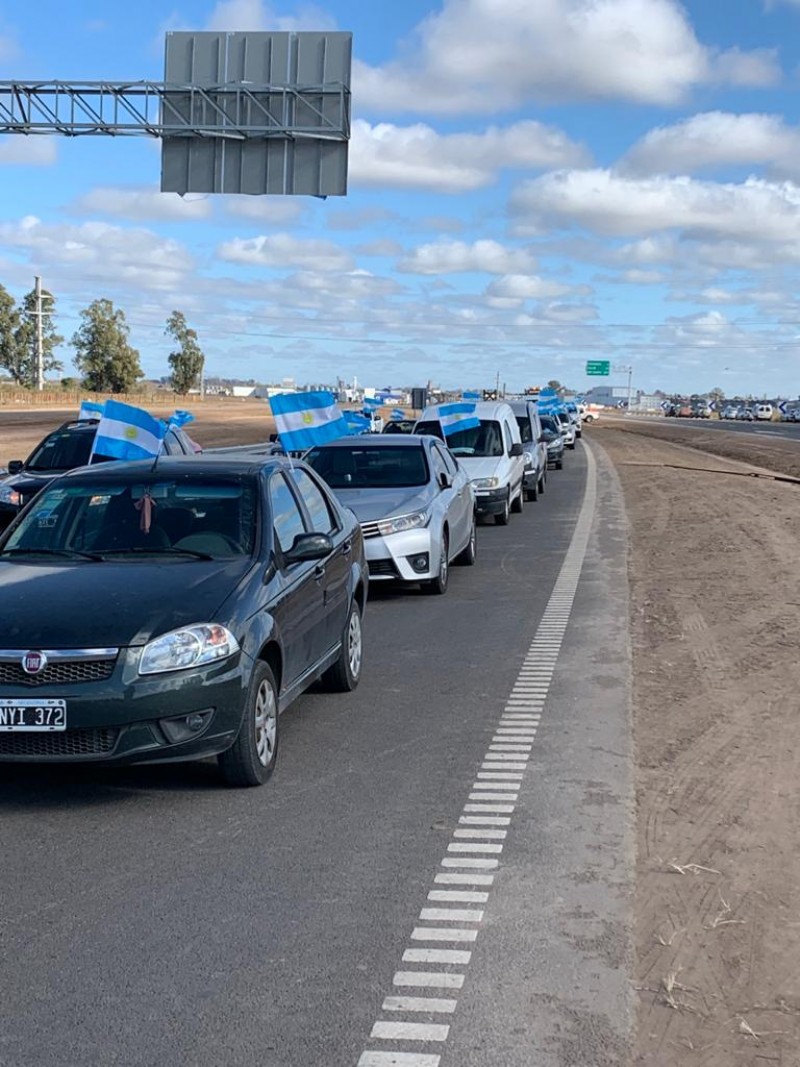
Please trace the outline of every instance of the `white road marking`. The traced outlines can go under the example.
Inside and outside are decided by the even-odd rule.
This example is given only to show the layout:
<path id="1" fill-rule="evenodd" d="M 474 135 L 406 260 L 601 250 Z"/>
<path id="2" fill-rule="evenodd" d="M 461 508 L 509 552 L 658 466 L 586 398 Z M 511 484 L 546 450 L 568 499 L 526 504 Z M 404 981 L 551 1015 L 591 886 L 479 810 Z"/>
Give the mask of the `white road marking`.
<path id="1" fill-rule="evenodd" d="M 392 984 L 399 987 L 421 987 L 451 989 L 459 989 L 463 987 L 464 975 L 440 972 L 416 971 L 404 971 L 395 973 Z"/>
<path id="2" fill-rule="evenodd" d="M 584 498 L 570 546 L 533 641 L 530 646 L 469 795 L 440 866 L 446 869 L 435 874 L 435 885 L 492 887 L 495 875 L 475 872 L 497 871 L 510 820 L 514 808 L 566 633 L 588 543 L 597 492 L 595 459 L 587 452 L 588 473 Z M 431 889 L 427 901 L 446 907 L 424 907 L 419 914 L 422 922 L 479 924 L 483 919 L 485 908 L 449 907 L 464 904 L 490 904 L 488 890 Z M 370 1037 L 399 1042 L 445 1042 L 450 1031 L 447 1025 L 377 1019 Z M 456 998 L 394 995 L 384 998 L 383 1011 L 431 1014 L 453 1014 L 457 1005 Z M 389 1052 L 365 1050 L 357 1067 L 439 1067 L 441 1056 L 408 1051 Z M 397 971 L 394 986 L 457 990 L 463 987 L 464 975 L 429 971 Z M 410 936 L 411 942 L 448 943 L 475 943 L 478 928 L 415 925 Z M 456 949 L 408 947 L 403 962 L 468 966 L 472 953 Z"/>
<path id="3" fill-rule="evenodd" d="M 398 996 L 389 996 L 384 999 L 382 1010 L 386 1011 L 417 1012 L 447 1014 L 452 1014 L 455 1010 L 457 1002 L 455 999 L 445 998 Z"/>
<path id="4" fill-rule="evenodd" d="M 404 951 L 402 961 L 408 963 L 439 963 L 457 965 L 469 965 L 472 955 L 471 951 L 442 949 L 416 948 L 409 948 Z"/>
<path id="5" fill-rule="evenodd" d="M 400 1022 L 378 1020 L 373 1027 L 370 1037 L 391 1040 L 435 1041 L 440 1042 L 446 1040 L 449 1032 L 449 1025 Z"/>

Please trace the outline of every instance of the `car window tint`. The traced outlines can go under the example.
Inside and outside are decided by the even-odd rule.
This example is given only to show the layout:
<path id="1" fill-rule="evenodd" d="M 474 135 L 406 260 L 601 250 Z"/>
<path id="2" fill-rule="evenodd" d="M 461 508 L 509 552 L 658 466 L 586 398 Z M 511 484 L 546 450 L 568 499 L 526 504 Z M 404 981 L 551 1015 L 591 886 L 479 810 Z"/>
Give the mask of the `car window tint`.
<path id="1" fill-rule="evenodd" d="M 509 452 L 513 443 L 513 439 L 508 422 L 504 421 L 503 424 L 503 433 L 505 442 L 506 452 Z"/>
<path id="2" fill-rule="evenodd" d="M 65 471 L 84 465 L 88 462 L 93 440 L 93 432 L 61 430 L 48 435 L 33 452 L 28 461 L 27 468 L 34 471 Z"/>
<path id="3" fill-rule="evenodd" d="M 434 476 L 438 481 L 438 478 L 441 473 L 448 473 L 444 457 L 439 448 L 434 446 L 431 450 L 431 459 L 433 467 Z"/>
<path id="4" fill-rule="evenodd" d="M 444 437 L 441 424 L 437 421 L 430 421 L 420 422 L 416 424 L 415 431 L 418 434 L 435 436 L 443 440 Z"/>
<path id="5" fill-rule="evenodd" d="M 270 484 L 270 497 L 273 525 L 276 541 L 281 551 L 285 553 L 290 549 L 297 535 L 306 532 L 303 517 L 296 499 L 284 477 L 279 474 L 272 477 Z"/>
<path id="6" fill-rule="evenodd" d="M 334 532 L 338 527 L 337 521 L 323 492 L 306 472 L 299 468 L 293 468 L 292 477 L 308 511 L 311 523 L 311 528 L 314 532 L 329 534 Z"/>
<path id="7" fill-rule="evenodd" d="M 521 440 L 523 444 L 528 443 L 532 441 L 532 431 L 530 418 L 526 415 L 524 416 L 517 416 L 516 419 L 520 432 Z"/>
<path id="8" fill-rule="evenodd" d="M 446 467 L 451 475 L 454 476 L 458 473 L 459 469 L 458 464 L 455 458 L 446 447 L 436 446 L 438 450 L 443 456 Z"/>

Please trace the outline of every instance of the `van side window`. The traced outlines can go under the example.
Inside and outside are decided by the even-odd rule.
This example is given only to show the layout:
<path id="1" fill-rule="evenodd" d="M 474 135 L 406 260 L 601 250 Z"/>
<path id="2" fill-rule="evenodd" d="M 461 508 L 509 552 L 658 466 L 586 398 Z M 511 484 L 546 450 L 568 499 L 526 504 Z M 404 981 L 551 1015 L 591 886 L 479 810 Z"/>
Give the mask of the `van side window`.
<path id="1" fill-rule="evenodd" d="M 508 422 L 504 420 L 503 423 L 503 430 L 506 454 L 508 454 L 514 442 Z"/>

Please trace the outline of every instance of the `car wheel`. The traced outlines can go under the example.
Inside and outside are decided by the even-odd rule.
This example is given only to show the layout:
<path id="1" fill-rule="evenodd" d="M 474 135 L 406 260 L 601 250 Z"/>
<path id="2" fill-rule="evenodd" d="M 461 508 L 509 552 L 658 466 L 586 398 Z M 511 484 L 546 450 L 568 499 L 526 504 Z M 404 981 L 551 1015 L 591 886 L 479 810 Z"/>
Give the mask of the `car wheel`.
<path id="1" fill-rule="evenodd" d="M 357 602 L 352 600 L 342 638 L 342 643 L 339 656 L 335 663 L 322 675 L 321 682 L 323 688 L 330 692 L 350 692 L 356 688 L 360 679 L 363 657 L 363 635 L 361 613 Z"/>
<path id="2" fill-rule="evenodd" d="M 477 518 L 473 516 L 469 540 L 467 545 L 457 558 L 456 561 L 459 565 L 472 566 L 476 563 L 477 547 Z"/>
<path id="3" fill-rule="evenodd" d="M 247 693 L 242 721 L 239 732 L 232 746 L 218 756 L 219 769 L 226 784 L 232 787 L 254 787 L 266 783 L 273 771 L 277 758 L 279 734 L 278 729 L 278 700 L 277 685 L 272 671 L 267 663 L 258 660 L 254 667 Z"/>
<path id="4" fill-rule="evenodd" d="M 556 469 L 559 470 L 563 469 L 563 458 L 558 460 L 557 460 L 555 464 Z"/>
<path id="5" fill-rule="evenodd" d="M 510 520 L 510 488 L 509 490 L 504 505 L 504 510 L 499 514 L 495 515 L 495 524 L 503 526 L 508 525 Z"/>
<path id="6" fill-rule="evenodd" d="M 570 443 L 566 446 L 571 450 L 574 450 L 576 446 L 574 441 Z"/>
<path id="7" fill-rule="evenodd" d="M 527 502 L 535 502 L 538 498 L 539 489 L 538 481 L 530 488 L 524 489 L 524 495 Z"/>
<path id="8" fill-rule="evenodd" d="M 511 511 L 517 514 L 522 513 L 524 506 L 525 493 L 522 485 L 520 485 L 520 490 L 518 494 L 511 503 Z"/>
<path id="9" fill-rule="evenodd" d="M 542 470 L 538 485 L 538 491 L 540 495 L 544 493 L 546 488 L 546 483 L 547 479 L 546 468 Z"/>
<path id="10" fill-rule="evenodd" d="M 434 595 L 442 595 L 446 593 L 449 579 L 449 540 L 447 532 L 443 530 L 442 537 L 442 544 L 438 572 L 436 577 L 428 582 L 425 587 L 427 592 Z"/>

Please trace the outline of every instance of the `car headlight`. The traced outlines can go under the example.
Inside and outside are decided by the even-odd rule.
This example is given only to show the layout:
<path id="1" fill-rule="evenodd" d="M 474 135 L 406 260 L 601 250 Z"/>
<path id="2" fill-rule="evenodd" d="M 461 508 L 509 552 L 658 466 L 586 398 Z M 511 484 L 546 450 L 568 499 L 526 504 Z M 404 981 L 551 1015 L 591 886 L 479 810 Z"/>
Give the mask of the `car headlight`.
<path id="1" fill-rule="evenodd" d="M 500 484 L 500 479 L 495 476 L 491 476 L 493 477 L 473 479 L 472 483 L 475 489 L 492 489 L 497 488 Z"/>
<path id="2" fill-rule="evenodd" d="M 377 524 L 379 533 L 383 536 L 392 534 L 405 532 L 415 529 L 424 527 L 428 524 L 430 516 L 425 512 L 417 512 L 381 520 Z"/>
<path id="3" fill-rule="evenodd" d="M 146 675 L 197 667 L 230 657 L 240 650 L 236 639 L 224 626 L 217 624 L 201 624 L 179 629 L 160 636 L 149 643 L 143 649 L 139 666 L 139 675 Z"/>
<path id="4" fill-rule="evenodd" d="M 0 485 L 0 502 L 14 506 L 20 506 L 21 502 L 21 494 L 9 485 Z"/>

